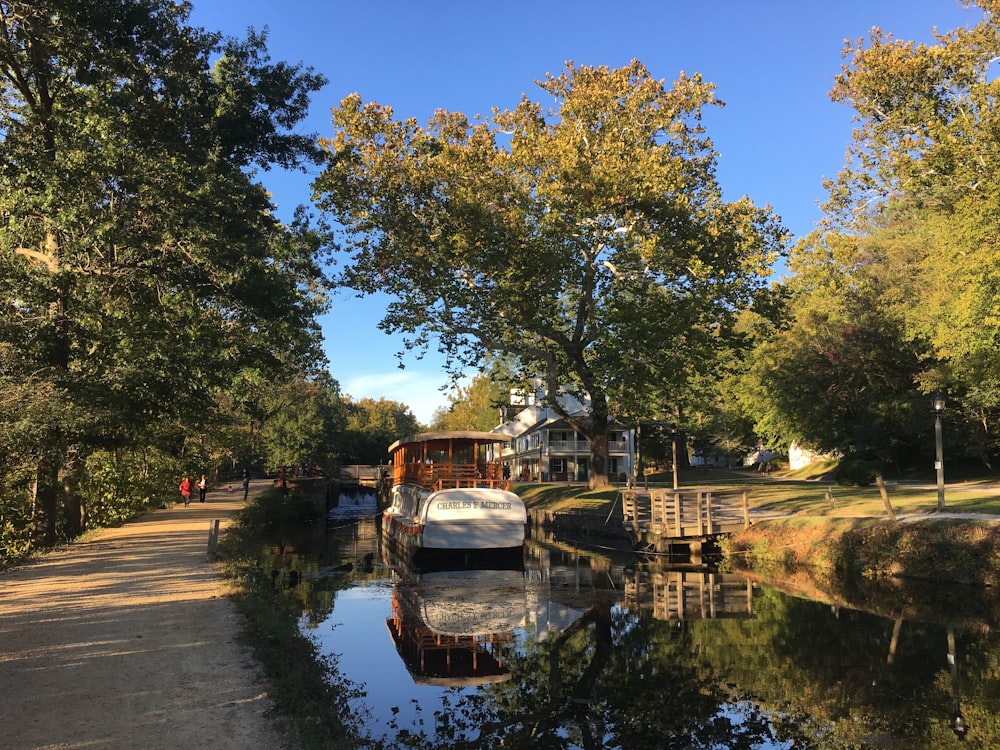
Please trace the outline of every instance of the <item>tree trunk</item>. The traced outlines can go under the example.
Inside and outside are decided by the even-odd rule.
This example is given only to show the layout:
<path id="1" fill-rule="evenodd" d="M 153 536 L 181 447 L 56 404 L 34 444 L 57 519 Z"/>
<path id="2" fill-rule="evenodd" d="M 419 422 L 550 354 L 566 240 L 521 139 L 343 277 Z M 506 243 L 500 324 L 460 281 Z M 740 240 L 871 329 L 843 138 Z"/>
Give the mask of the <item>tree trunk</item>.
<path id="1" fill-rule="evenodd" d="M 39 468 L 39 508 L 41 512 L 35 527 L 38 541 L 45 546 L 52 546 L 58 542 L 60 527 L 59 519 L 60 499 L 65 496 L 60 480 L 66 454 L 64 434 L 60 426 L 50 432 L 47 445 L 42 446 L 47 453 Z M 56 296 L 50 306 L 50 317 L 53 334 L 48 354 L 48 359 L 59 386 L 65 386 L 69 379 L 71 351 L 68 303 L 71 293 L 70 276 L 56 273 L 53 286 Z M 53 233 L 49 233 L 46 238 L 45 246 L 52 268 L 58 269 L 62 251 L 59 237 Z M 79 531 L 74 531 L 71 536 L 79 535 Z M 75 528 L 77 523 L 70 523 Z"/>
<path id="2" fill-rule="evenodd" d="M 590 449 L 589 486 L 592 490 L 610 485 L 608 475 L 608 429 L 606 421 L 602 429 L 597 425 L 588 437 Z"/>
<path id="3" fill-rule="evenodd" d="M 81 498 L 78 494 L 68 489 L 64 489 L 64 508 L 65 530 L 66 536 L 71 539 L 76 537 L 82 534 L 84 530 L 84 519 L 83 506 Z"/>
<path id="4" fill-rule="evenodd" d="M 686 470 L 690 468 L 690 462 L 688 457 L 687 438 L 687 433 L 679 427 L 684 423 L 684 416 L 682 408 L 679 404 L 674 407 L 676 424 L 675 435 L 676 453 L 675 458 L 677 470 Z"/>
<path id="5" fill-rule="evenodd" d="M 47 458 L 42 458 L 39 462 L 36 470 L 35 493 L 35 504 L 33 516 L 33 537 L 36 545 L 48 547 L 54 545 L 58 540 L 59 485 L 58 481 L 59 469 L 55 462 Z"/>
<path id="6" fill-rule="evenodd" d="M 591 419 L 589 425 L 591 433 L 588 437 L 590 444 L 590 463 L 589 488 L 596 489 L 610 485 L 608 474 L 608 437 L 609 429 L 608 408 L 606 394 L 591 387 Z"/>

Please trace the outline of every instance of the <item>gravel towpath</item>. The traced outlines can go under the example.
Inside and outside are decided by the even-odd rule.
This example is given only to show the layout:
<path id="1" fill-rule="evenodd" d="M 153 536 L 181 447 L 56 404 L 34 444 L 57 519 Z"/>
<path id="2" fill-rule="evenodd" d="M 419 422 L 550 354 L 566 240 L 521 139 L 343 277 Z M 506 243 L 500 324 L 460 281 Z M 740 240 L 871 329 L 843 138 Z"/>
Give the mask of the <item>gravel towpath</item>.
<path id="1" fill-rule="evenodd" d="M 155 511 L 119 528 L 105 530 L 0 575 L 0 749 L 15 750 L 46 748 L 146 748 L 171 749 L 285 748 L 286 736 L 268 714 L 270 704 L 256 664 L 238 639 L 240 624 L 232 602 L 223 596 L 223 583 L 217 564 L 207 559 L 209 528 L 219 518 L 222 530 L 243 501 L 238 483 L 235 491 L 210 490 L 206 502 Z M 262 492 L 270 482 L 254 481 L 250 493 Z"/>

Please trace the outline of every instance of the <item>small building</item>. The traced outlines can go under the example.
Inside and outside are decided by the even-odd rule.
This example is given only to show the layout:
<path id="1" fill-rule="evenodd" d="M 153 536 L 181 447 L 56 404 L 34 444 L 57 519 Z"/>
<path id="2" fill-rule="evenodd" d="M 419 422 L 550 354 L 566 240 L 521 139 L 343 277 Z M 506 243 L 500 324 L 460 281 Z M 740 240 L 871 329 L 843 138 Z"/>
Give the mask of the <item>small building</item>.
<path id="1" fill-rule="evenodd" d="M 590 475 L 590 444 L 551 408 L 540 405 L 540 395 L 534 394 L 526 398 L 514 391 L 510 404 L 504 411 L 505 421 L 493 431 L 509 436 L 509 448 L 504 448 L 504 459 L 512 479 L 516 481 L 555 482 L 587 482 Z M 635 429 L 613 422 L 609 424 L 608 443 L 608 475 L 611 480 L 624 482 L 634 473 Z M 573 398 L 560 396 L 560 403 L 568 414 L 585 416 L 588 412 L 585 407 Z"/>
<path id="2" fill-rule="evenodd" d="M 788 453 L 789 469 L 796 470 L 804 468 L 814 463 L 822 461 L 838 459 L 842 456 L 836 452 L 822 453 L 800 445 L 794 442 L 790 445 Z"/>

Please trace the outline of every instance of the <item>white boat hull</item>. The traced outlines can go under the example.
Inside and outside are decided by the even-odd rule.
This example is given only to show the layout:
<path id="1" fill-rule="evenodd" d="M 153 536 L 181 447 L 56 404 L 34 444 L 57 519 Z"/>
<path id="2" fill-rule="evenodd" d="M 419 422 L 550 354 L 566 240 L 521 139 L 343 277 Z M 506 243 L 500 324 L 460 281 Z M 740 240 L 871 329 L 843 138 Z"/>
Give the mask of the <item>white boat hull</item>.
<path id="1" fill-rule="evenodd" d="M 420 491 L 409 487 L 396 487 L 394 491 L 393 504 L 383 513 L 383 528 L 385 534 L 406 549 L 448 552 L 502 550 L 522 547 L 525 538 L 526 510 L 523 502 L 515 493 L 495 488 L 452 488 L 413 496 Z M 418 501 L 409 514 L 403 510 L 408 506 L 404 498 Z"/>

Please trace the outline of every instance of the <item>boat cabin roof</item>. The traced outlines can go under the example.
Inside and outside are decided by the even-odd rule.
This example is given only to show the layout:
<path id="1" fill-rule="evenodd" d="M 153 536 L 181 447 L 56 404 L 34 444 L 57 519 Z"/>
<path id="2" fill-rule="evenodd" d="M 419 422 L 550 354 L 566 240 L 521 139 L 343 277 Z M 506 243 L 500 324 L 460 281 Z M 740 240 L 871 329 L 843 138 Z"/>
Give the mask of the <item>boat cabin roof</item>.
<path id="1" fill-rule="evenodd" d="M 487 444 L 504 443 L 509 442 L 510 438 L 500 433 L 480 431 L 436 431 L 416 434 L 399 439 L 389 446 L 388 451 L 390 455 L 404 446 L 438 442 L 439 443 L 455 442 L 464 443 Z"/>

